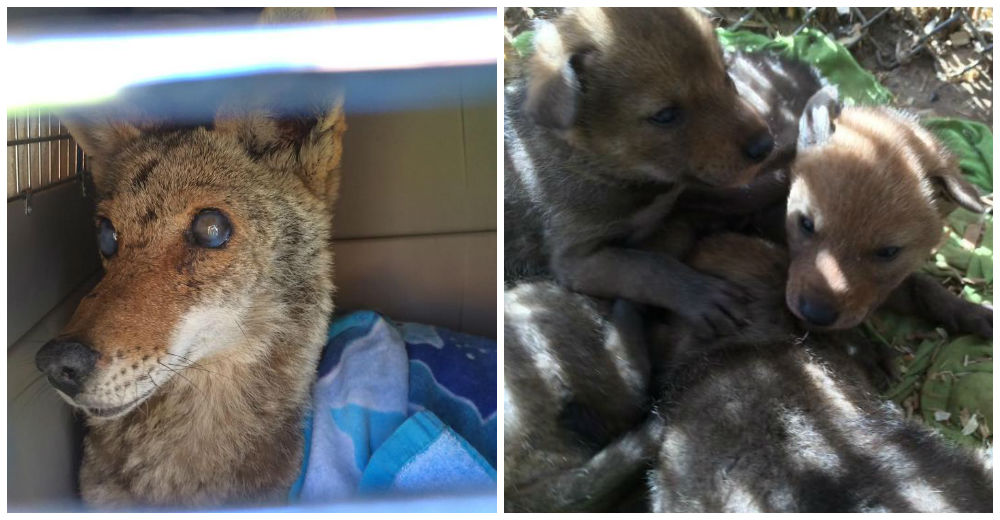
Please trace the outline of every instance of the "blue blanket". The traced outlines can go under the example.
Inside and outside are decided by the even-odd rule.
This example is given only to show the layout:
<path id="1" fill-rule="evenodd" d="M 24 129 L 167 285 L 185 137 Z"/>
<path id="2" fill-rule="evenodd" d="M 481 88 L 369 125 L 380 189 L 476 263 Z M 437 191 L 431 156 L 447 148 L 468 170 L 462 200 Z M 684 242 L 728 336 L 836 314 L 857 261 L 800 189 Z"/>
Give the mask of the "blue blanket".
<path id="1" fill-rule="evenodd" d="M 334 320 L 329 329 L 329 339 L 322 355 L 313 394 L 313 408 L 306 421 L 306 450 L 300 477 L 289 493 L 291 502 L 328 502 L 387 493 L 451 494 L 496 489 L 496 341 L 428 326 L 408 323 L 396 324 L 371 311 L 358 311 Z"/>

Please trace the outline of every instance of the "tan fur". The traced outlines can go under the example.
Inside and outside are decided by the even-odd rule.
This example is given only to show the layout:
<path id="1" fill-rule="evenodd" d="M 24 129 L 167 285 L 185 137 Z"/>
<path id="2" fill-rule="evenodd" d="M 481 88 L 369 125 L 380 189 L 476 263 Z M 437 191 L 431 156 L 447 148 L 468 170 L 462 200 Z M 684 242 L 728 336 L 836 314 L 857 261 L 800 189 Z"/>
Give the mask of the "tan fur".
<path id="1" fill-rule="evenodd" d="M 787 232 L 792 261 L 790 266 L 786 297 L 789 308 L 801 319 L 798 303 L 803 296 L 827 301 L 838 311 L 838 319 L 828 328 L 847 328 L 859 323 L 888 297 L 891 292 L 926 259 L 929 252 L 940 240 L 944 216 L 954 208 L 956 200 L 975 210 L 976 190 L 962 179 L 955 160 L 938 141 L 913 118 L 890 109 L 853 107 L 844 109 L 834 123 L 835 130 L 827 143 L 800 151 L 792 169 L 793 178 L 788 203 Z M 876 250 L 887 246 L 900 247 L 899 255 L 888 261 L 876 258 Z M 815 234 L 809 238 L 800 228 L 799 217 L 807 214 L 815 223 Z"/>
<path id="2" fill-rule="evenodd" d="M 239 100 L 220 110 L 213 129 L 171 130 L 114 115 L 66 121 L 73 134 L 93 158 L 93 175 L 100 199 L 96 214 L 111 221 L 118 234 L 118 253 L 104 261 L 105 277 L 83 301 L 60 336 L 84 341 L 100 354 L 94 371 L 71 403 L 89 413 L 81 477 L 84 501 L 99 508 L 138 505 L 195 506 L 282 501 L 298 472 L 303 452 L 302 420 L 333 305 L 333 261 L 329 243 L 333 207 L 339 183 L 342 133 L 345 129 L 341 95 L 334 93 L 325 107 L 311 119 L 286 120 L 268 110 L 268 100 Z M 194 245 L 186 234 L 196 214 L 204 208 L 217 208 L 230 218 L 233 232 L 225 247 L 211 250 Z M 325 18 L 333 10 L 292 10 L 291 16 L 269 8 L 262 18 L 269 22 Z M 131 404 L 129 409 L 107 419 L 87 411 Z"/>

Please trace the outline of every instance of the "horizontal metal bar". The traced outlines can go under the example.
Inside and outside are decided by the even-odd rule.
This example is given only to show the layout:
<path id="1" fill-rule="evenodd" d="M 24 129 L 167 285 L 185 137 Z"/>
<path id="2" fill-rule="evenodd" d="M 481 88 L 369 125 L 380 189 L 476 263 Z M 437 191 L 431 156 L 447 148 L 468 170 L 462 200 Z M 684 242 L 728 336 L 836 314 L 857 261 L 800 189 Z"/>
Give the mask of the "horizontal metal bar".
<path id="1" fill-rule="evenodd" d="M 415 238 L 426 238 L 443 237 L 456 235 L 471 234 L 496 233 L 496 228 L 488 229 L 455 230 L 447 231 L 423 232 L 394 234 L 336 237 L 331 238 L 333 243 L 342 242 L 350 242 L 368 240 L 385 240 Z"/>
<path id="2" fill-rule="evenodd" d="M 68 177 L 45 185 L 41 187 L 23 191 L 13 196 L 7 198 L 8 203 L 19 200 L 25 199 L 30 192 L 34 196 L 51 188 L 71 182 L 78 182 L 77 177 L 80 174 L 78 173 Z"/>
<path id="3" fill-rule="evenodd" d="M 13 146 L 25 144 L 37 143 L 72 139 L 71 134 L 59 134 L 55 135 L 45 136 L 30 138 L 7 140 L 7 146 Z"/>

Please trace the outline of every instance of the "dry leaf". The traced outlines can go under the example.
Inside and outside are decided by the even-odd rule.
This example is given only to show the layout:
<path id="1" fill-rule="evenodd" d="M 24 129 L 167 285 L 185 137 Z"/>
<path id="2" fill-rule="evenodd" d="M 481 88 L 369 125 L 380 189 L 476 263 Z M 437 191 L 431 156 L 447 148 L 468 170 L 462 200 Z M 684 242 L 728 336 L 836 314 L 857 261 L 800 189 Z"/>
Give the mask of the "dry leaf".
<path id="1" fill-rule="evenodd" d="M 975 414 L 973 414 L 965 425 L 962 430 L 962 435 L 970 435 L 977 429 L 979 425 Z"/>
<path id="2" fill-rule="evenodd" d="M 951 34 L 950 39 L 952 45 L 957 47 L 967 45 L 971 42 L 971 35 L 967 32 L 963 30 L 959 30 Z"/>

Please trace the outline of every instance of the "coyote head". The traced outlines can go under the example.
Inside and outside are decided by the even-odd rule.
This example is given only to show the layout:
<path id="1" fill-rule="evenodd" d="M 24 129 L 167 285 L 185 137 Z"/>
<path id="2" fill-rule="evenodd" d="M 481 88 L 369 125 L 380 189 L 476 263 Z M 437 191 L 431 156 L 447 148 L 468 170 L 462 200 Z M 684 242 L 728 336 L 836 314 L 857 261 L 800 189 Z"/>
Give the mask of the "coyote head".
<path id="1" fill-rule="evenodd" d="M 61 334 L 43 347 L 35 358 L 40 369 L 67 401 L 94 417 L 120 417 L 185 374 L 185 368 L 207 365 L 212 357 L 232 363 L 263 363 L 275 371 L 294 360 L 273 360 L 272 344 L 292 339 L 318 346 L 295 355 L 316 356 L 332 309 L 332 254 L 329 249 L 332 209 L 338 187 L 342 135 L 345 125 L 340 94 L 329 97 L 320 111 L 290 115 L 266 108 L 266 104 L 227 104 L 207 126 L 180 128 L 107 114 L 69 115 L 65 124 L 91 158 L 98 199 L 94 226 L 105 273 L 101 281 L 84 299 Z"/>

